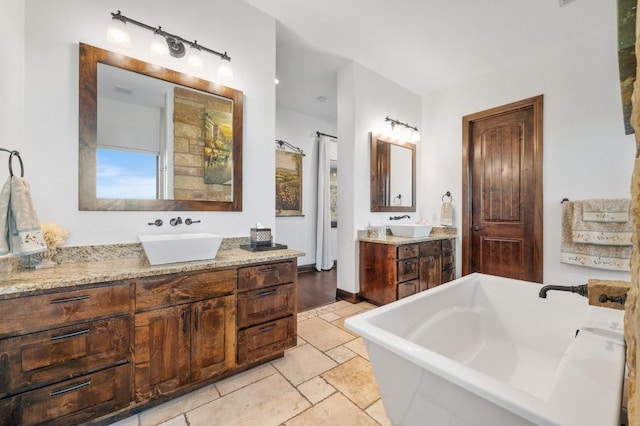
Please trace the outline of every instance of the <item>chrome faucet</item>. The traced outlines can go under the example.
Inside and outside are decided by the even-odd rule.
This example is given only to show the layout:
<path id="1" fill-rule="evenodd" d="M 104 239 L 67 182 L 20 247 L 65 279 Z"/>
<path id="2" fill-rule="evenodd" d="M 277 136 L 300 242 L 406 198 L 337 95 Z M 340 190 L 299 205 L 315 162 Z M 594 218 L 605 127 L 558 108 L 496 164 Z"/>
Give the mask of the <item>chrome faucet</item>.
<path id="1" fill-rule="evenodd" d="M 388 219 L 391 220 L 399 220 L 405 218 L 411 219 L 409 215 L 404 215 L 402 216 L 392 216 Z"/>
<path id="2" fill-rule="evenodd" d="M 539 297 L 543 298 L 547 298 L 547 292 L 550 290 L 566 291 L 567 292 L 576 293 L 584 297 L 588 297 L 588 284 L 583 284 L 585 285 L 573 286 L 546 285 L 541 288 L 539 293 Z"/>

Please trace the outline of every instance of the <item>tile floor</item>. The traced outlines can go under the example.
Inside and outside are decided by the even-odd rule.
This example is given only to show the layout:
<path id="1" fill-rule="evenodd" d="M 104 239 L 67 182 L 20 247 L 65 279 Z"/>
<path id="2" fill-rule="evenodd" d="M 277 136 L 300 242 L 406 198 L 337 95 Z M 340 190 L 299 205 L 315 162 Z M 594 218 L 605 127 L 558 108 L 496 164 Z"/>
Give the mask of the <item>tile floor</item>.
<path id="1" fill-rule="evenodd" d="M 247 425 L 274 426 L 321 425 L 389 425 L 362 339 L 344 327 L 344 321 L 347 317 L 376 307 L 365 302 L 353 304 L 343 301 L 338 302 L 298 314 L 298 346 L 287 351 L 283 357 L 185 395 L 114 424 L 118 426 L 156 426 Z"/>

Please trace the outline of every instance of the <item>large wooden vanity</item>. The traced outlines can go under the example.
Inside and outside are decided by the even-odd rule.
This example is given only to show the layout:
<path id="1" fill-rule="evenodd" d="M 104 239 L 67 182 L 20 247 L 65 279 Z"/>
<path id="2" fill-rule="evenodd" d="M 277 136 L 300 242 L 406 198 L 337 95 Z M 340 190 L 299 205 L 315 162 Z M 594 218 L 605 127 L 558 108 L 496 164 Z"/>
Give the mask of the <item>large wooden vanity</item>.
<path id="1" fill-rule="evenodd" d="M 107 423 L 269 360 L 283 356 L 285 350 L 296 344 L 296 320 L 297 252 L 292 250 L 255 254 L 236 249 L 219 251 L 216 261 L 166 265 L 157 267 L 141 264 L 140 260 L 109 261 L 59 266 L 53 270 L 23 272 L 0 282 L 0 425 L 11 425 Z"/>
<path id="2" fill-rule="evenodd" d="M 455 238 L 451 236 L 427 237 L 418 239 L 388 236 L 384 239 L 366 238 L 360 238 L 359 247 L 359 269 L 360 297 L 377 305 L 383 305 L 431 288 L 455 279 Z"/>

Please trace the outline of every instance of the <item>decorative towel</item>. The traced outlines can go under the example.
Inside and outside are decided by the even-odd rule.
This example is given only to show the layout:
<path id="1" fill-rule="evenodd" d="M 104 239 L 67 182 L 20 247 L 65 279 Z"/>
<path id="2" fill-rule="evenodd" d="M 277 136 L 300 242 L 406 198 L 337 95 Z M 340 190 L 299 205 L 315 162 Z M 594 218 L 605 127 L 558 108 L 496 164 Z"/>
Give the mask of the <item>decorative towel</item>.
<path id="1" fill-rule="evenodd" d="M 564 263 L 585 266 L 602 269 L 629 271 L 632 248 L 630 245 L 607 245 L 578 242 L 574 241 L 574 236 L 573 229 L 575 215 L 582 215 L 582 202 L 564 202 L 562 205 L 562 228 L 560 261 Z M 578 233 L 575 237 L 582 238 Z"/>
<path id="2" fill-rule="evenodd" d="M 594 199 L 590 200 L 583 200 L 582 202 L 583 212 L 582 219 L 587 222 L 629 222 L 630 218 L 630 213 L 629 215 L 631 200 L 629 199 Z"/>
<path id="3" fill-rule="evenodd" d="M 605 221 L 597 222 L 584 220 L 585 214 L 585 209 L 586 201 L 573 203 L 573 214 L 571 222 L 571 242 L 578 243 L 617 246 L 632 246 L 631 238 L 633 229 L 632 226 L 632 221 L 618 222 L 611 222 Z"/>
<path id="4" fill-rule="evenodd" d="M 0 239 L 0 255 L 4 255 L 10 252 L 17 256 L 22 256 L 47 251 L 47 246 L 42 234 L 39 221 L 31 200 L 30 185 L 23 177 L 11 176 L 7 181 L 0 192 L 0 231 L 2 235 Z"/>
<path id="5" fill-rule="evenodd" d="M 453 209 L 451 201 L 443 201 L 441 207 L 440 218 L 440 222 L 441 226 L 453 226 Z"/>

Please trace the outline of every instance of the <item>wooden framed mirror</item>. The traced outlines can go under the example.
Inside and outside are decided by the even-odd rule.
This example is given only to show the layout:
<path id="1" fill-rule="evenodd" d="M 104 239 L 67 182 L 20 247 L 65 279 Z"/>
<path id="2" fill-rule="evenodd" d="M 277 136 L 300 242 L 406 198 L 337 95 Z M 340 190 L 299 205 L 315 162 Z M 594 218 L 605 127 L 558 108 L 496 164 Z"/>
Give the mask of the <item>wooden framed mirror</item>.
<path id="1" fill-rule="evenodd" d="M 128 210 L 150 210 L 242 211 L 242 145 L 243 93 L 239 91 L 119 54 L 81 43 L 79 59 L 79 209 L 111 211 Z"/>
<path id="2" fill-rule="evenodd" d="M 381 135 L 370 134 L 371 156 L 370 168 L 371 172 L 371 212 L 416 212 L 415 190 L 416 186 L 416 146 L 411 143 L 404 143 L 393 141 Z"/>

